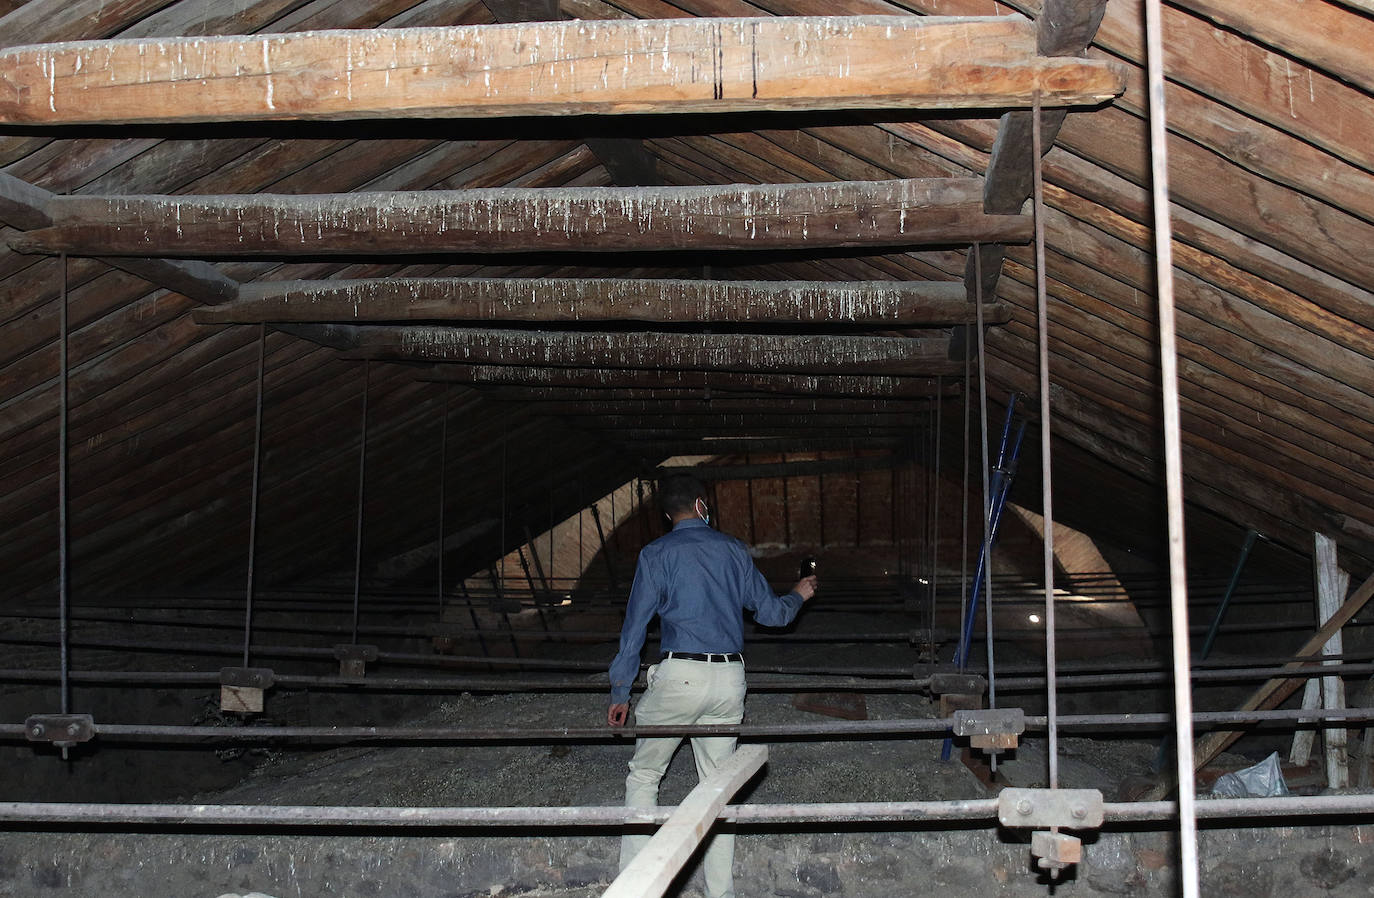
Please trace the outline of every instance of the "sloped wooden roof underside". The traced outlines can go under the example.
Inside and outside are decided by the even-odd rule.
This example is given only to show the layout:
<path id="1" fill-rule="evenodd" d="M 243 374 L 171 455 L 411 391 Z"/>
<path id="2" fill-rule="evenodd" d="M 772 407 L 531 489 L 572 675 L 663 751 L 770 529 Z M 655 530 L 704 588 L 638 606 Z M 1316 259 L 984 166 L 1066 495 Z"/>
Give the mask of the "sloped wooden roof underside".
<path id="1" fill-rule="evenodd" d="M 1310 2 L 1291 10 L 1259 9 L 1238 0 L 1176 0 L 1164 15 L 1186 489 L 1196 506 L 1306 552 L 1313 529 L 1335 535 L 1354 571 L 1374 563 L 1374 255 L 1374 107 L 1366 61 L 1374 47 L 1374 21 L 1354 3 Z M 773 281 L 964 281 L 965 246 L 910 250 L 858 249 L 568 255 L 540 253 L 214 260 L 180 293 L 158 288 L 168 271 L 101 257 L 67 260 L 71 337 L 71 493 L 74 586 L 86 594 L 237 579 L 246 553 L 258 328 L 196 322 L 217 283 L 415 277 L 702 278 Z M 0 129 L 3 172 L 51 194 L 292 194 L 514 187 L 687 186 L 984 177 L 1000 130 L 996 113 L 916 112 L 179 125 Z M 623 419 L 549 414 L 542 403 L 426 379 L 429 367 L 373 360 L 335 331 L 284 328 L 268 330 L 260 568 L 264 583 L 287 583 L 351 572 L 362 389 L 369 379 L 366 558 L 374 566 L 434 543 L 442 422 L 448 432 L 448 527 L 469 534 L 451 553 L 456 565 L 480 565 L 515 543 L 523 528 L 572 511 L 672 447 L 625 442 Z M 1121 478 L 1104 490 L 1162 480 L 1140 3 L 1109 0 L 1088 56 L 1125 65 L 1128 90 L 1110 105 L 1069 113 L 1044 161 L 1054 432 L 1068 459 L 1085 452 Z M 49 594 L 56 574 L 58 335 L 62 267 L 57 258 L 0 248 L 0 496 L 0 556 L 11 595 Z M 190 0 L 0 2 L 0 47 L 73 40 L 474 24 L 537 18 L 541 10 L 454 0 L 267 0 L 219 5 Z M 594 19 L 824 15 L 1039 15 L 1039 3 L 701 0 L 563 0 L 560 17 Z M 1030 247 L 1009 245 L 994 288 L 1010 319 L 987 330 L 989 384 L 994 400 L 1035 391 L 1035 281 Z M 1066 520 L 1103 515 L 1099 493 L 1069 484 L 1055 510 Z M 11 197 L 0 197 L 7 242 L 38 226 Z M 855 436 L 854 426 L 830 431 L 794 421 L 795 446 Z M 895 431 L 875 416 L 863 439 L 887 440 Z M 665 388 L 642 371 L 624 383 Z M 847 338 L 887 331 L 846 328 Z M 1121 540 L 1121 520 L 1101 524 Z M 1142 530 L 1158 521 L 1142 509 Z"/>

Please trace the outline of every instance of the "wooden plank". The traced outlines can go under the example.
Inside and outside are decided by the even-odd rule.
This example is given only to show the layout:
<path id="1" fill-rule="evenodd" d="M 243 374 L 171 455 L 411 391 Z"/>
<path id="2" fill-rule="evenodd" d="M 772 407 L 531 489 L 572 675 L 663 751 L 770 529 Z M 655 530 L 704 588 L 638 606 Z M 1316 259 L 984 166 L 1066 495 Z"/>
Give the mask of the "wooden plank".
<path id="1" fill-rule="evenodd" d="M 825 17 L 516 23 L 495 25 L 66 43 L 13 48 L 0 53 L 0 122 L 47 125 L 603 114 L 895 108 L 951 109 L 1026 107 L 1038 90 L 1046 106 L 1099 104 L 1121 92 L 1121 74 L 1100 61 L 1037 57 L 1030 23 L 1015 17 L 953 19 L 903 16 Z"/>
<path id="2" fill-rule="evenodd" d="M 11 246 L 26 252 L 153 256 L 364 255 L 472 252 L 780 249 L 1027 241 L 1032 227 L 1028 215 L 986 215 L 981 208 L 981 180 L 967 178 L 696 187 L 622 188 L 516 188 L 295 195 L 185 196 L 65 196 L 52 198 L 47 207 L 54 225 L 11 238 Z"/>
<path id="3" fill-rule="evenodd" d="M 726 803 L 766 762 L 769 753 L 764 745 L 745 745 L 740 747 L 709 776 L 694 787 L 665 823 L 603 893 L 603 898 L 660 898 L 706 836 Z"/>
<path id="4" fill-rule="evenodd" d="M 837 398 L 771 397 L 734 398 L 730 393 L 708 399 L 697 397 L 681 399 L 655 397 L 647 399 L 639 399 L 541 400 L 520 399 L 532 413 L 557 416 L 604 415 L 626 416 L 751 414 L 759 416 L 760 424 L 778 415 L 799 416 L 809 414 L 821 416 L 837 415 L 891 414 L 906 415 L 909 421 L 916 410 L 925 411 L 929 406 L 924 402 L 914 406 L 909 400 L 882 400 Z M 492 399 L 491 394 L 482 392 L 483 399 Z"/>
<path id="5" fill-rule="evenodd" d="M 479 387 L 482 398 L 492 401 L 522 402 L 538 412 L 546 404 L 581 402 L 600 402 L 613 403 L 626 402 L 683 403 L 688 402 L 739 405 L 742 410 L 747 402 L 755 407 L 783 407 L 789 404 L 809 403 L 849 408 L 866 403 L 875 405 L 882 404 L 909 409 L 927 409 L 930 402 L 924 397 L 906 396 L 877 398 L 818 395 L 813 391 L 797 390 L 795 394 L 754 391 L 730 391 L 719 389 L 709 393 L 703 389 L 652 388 L 634 387 L 627 388 L 525 387 Z"/>
<path id="6" fill-rule="evenodd" d="M 1324 624 L 1337 613 L 1349 587 L 1349 574 L 1339 568 L 1336 541 L 1322 533 L 1315 533 L 1314 538 L 1314 563 L 1319 620 Z M 1348 732 L 1344 727 L 1323 727 L 1324 762 L 1327 774 L 1329 788 L 1335 789 L 1349 787 Z M 1340 675 L 1324 676 L 1320 679 L 1321 707 L 1325 709 L 1342 709 L 1346 707 L 1344 682 Z M 1321 655 L 1340 655 L 1343 651 L 1342 633 L 1338 631 L 1321 646 Z M 1325 666 L 1340 662 L 1323 662 Z"/>
<path id="7" fill-rule="evenodd" d="M 356 331 L 358 349 L 349 355 L 354 358 L 383 358 L 519 366 L 555 366 L 786 372 L 791 373 L 863 373 L 927 375 L 956 373 L 958 366 L 947 361 L 947 337 L 912 338 L 723 334 L 527 331 L 409 326 L 392 328 L 361 326 Z"/>
<path id="8" fill-rule="evenodd" d="M 1318 657 L 1322 647 L 1374 597 L 1374 576 L 1371 576 L 1352 594 L 1317 632 L 1294 655 L 1295 660 L 1283 666 L 1286 672 L 1301 668 L 1303 661 Z M 1288 677 L 1281 679 L 1272 679 L 1263 684 L 1238 710 L 1269 710 L 1275 708 L 1295 692 L 1306 681 L 1301 677 Z M 1195 746 L 1194 769 L 1203 767 L 1243 735 L 1239 732 L 1226 732 L 1218 731 L 1201 738 Z"/>
<path id="9" fill-rule="evenodd" d="M 732 392 L 760 392 L 809 396 L 924 397 L 937 395 L 937 385 L 932 378 L 873 375 L 792 375 L 788 374 L 645 370 L 495 365 L 451 364 L 437 365 L 422 376 L 424 380 L 470 384 L 522 386 L 538 389 L 571 388 L 602 391 L 627 388 L 649 390 L 692 390 L 709 396 L 713 391 Z"/>
<path id="10" fill-rule="evenodd" d="M 195 320 L 207 324 L 301 321 L 459 321 L 466 320 L 585 321 L 832 323 L 941 326 L 968 322 L 972 313 L 957 282 L 787 282 L 568 278 L 383 278 L 316 281 L 277 281 L 252 283 L 239 291 L 239 302 L 196 311 Z M 984 318 L 996 324 L 1007 321 L 1011 312 L 1005 305 L 987 304 Z"/>

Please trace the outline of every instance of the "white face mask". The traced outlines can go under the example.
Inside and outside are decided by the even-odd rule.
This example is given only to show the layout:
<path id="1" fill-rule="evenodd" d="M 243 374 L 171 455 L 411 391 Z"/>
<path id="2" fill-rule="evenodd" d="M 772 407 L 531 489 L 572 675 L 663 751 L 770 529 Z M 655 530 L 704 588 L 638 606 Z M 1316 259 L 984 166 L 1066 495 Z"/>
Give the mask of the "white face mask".
<path id="1" fill-rule="evenodd" d="M 710 515 L 709 510 L 704 501 L 698 498 L 695 504 L 695 509 L 703 522 L 709 526 L 710 522 Z"/>

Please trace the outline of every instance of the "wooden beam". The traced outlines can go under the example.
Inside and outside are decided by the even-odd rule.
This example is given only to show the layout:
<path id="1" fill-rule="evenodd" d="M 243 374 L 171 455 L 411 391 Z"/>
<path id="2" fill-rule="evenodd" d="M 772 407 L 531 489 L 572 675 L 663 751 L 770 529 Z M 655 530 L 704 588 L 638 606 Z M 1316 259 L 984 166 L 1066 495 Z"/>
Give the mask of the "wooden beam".
<path id="1" fill-rule="evenodd" d="M 624 188 L 608 187 L 514 188 L 300 195 L 180 196 L 53 196 L 47 210 L 54 225 L 11 238 L 11 246 L 23 252 L 156 256 L 306 256 L 396 254 L 766 249 L 921 245 L 972 242 L 1026 242 L 1032 230 L 1029 216 L 984 214 L 981 179 L 966 178 L 692 187 Z"/>
<path id="2" fill-rule="evenodd" d="M 901 457 L 891 454 L 868 456 L 853 456 L 844 458 L 762 464 L 736 465 L 696 465 L 676 467 L 657 467 L 649 475 L 656 478 L 678 474 L 689 474 L 699 479 L 711 481 L 807 477 L 833 473 L 850 473 L 858 471 L 888 469 L 904 462 Z"/>
<path id="3" fill-rule="evenodd" d="M 104 124 L 608 114 L 757 112 L 766 110 L 1003 108 L 1028 106 L 1037 90 L 1047 106 L 1103 103 L 1121 92 L 1121 77 L 1108 63 L 1037 57 L 1032 24 L 1015 17 L 970 18 L 878 16 L 584 21 L 83 42 L 17 47 L 0 52 L 0 122 L 14 124 Z"/>
<path id="4" fill-rule="evenodd" d="M 623 388 L 586 389 L 575 387 L 518 387 L 500 386 L 492 388 L 480 387 L 480 396 L 491 401 L 528 403 L 535 412 L 541 412 L 547 404 L 587 402 L 606 403 L 639 402 L 666 403 L 702 403 L 738 405 L 742 411 L 747 404 L 756 407 L 783 407 L 807 403 L 849 408 L 862 404 L 880 405 L 911 410 L 930 408 L 930 401 L 925 397 L 906 396 L 877 398 L 836 395 L 817 396 L 813 391 L 799 391 L 795 394 L 754 391 L 730 391 L 718 389 L 709 393 L 704 389 L 650 388 Z"/>
<path id="5" fill-rule="evenodd" d="M 936 396 L 941 390 L 933 378 L 872 375 L 795 375 L 791 374 L 645 370 L 465 364 L 453 363 L 434 366 L 423 375 L 423 380 L 481 385 L 527 386 L 533 398 L 552 389 L 574 389 L 586 391 L 652 390 L 690 390 L 696 395 L 710 395 L 715 391 L 731 393 L 754 392 L 809 396 L 847 396 L 881 398 L 915 398 Z M 957 389 L 958 384 L 947 384 L 944 390 Z"/>
<path id="6" fill-rule="evenodd" d="M 1032 193 L 1033 163 L 1031 146 L 1032 112 L 1013 111 L 1003 114 L 985 175 L 984 210 L 994 214 L 1009 214 L 1003 210 L 1019 211 Z M 1097 31 L 1105 12 L 1106 0 L 1046 0 L 1036 20 L 1038 51 L 1046 56 L 1075 57 L 1085 52 Z M 983 297 L 994 297 L 1005 250 L 998 246 L 984 246 L 979 254 Z M 1049 109 L 1041 114 L 1042 148 L 1046 154 L 1054 143 L 1065 118 L 1064 109 Z M 965 287 L 970 301 L 975 301 L 978 272 L 974 271 L 975 254 L 969 253 L 965 276 Z"/>
<path id="7" fill-rule="evenodd" d="M 356 349 L 349 357 L 461 362 L 492 365 L 715 370 L 804 373 L 954 374 L 959 365 L 947 361 L 947 337 L 797 336 L 793 335 L 540 331 L 527 331 L 409 326 L 390 328 L 363 326 L 356 329 Z"/>
<path id="8" fill-rule="evenodd" d="M 1284 665 L 1284 672 L 1296 671 L 1312 660 L 1320 657 L 1322 647 L 1374 597 L 1374 576 L 1370 576 L 1359 588 L 1294 655 L 1294 660 Z M 1239 707 L 1239 711 L 1273 710 L 1306 683 L 1306 677 L 1290 677 L 1268 680 Z M 1194 757 L 1194 769 L 1201 769 L 1242 736 L 1242 732 L 1215 731 L 1197 740 Z M 1171 787 L 1167 781 L 1153 789 L 1143 800 L 1157 800 L 1167 794 Z M 1320 667 L 1312 667 L 1312 675 L 1320 675 Z"/>
<path id="9" fill-rule="evenodd" d="M 613 435 L 616 441 L 626 443 L 625 451 L 647 458 L 681 455 L 710 455 L 719 456 L 752 453 L 822 451 L 850 451 L 883 448 L 894 449 L 909 441 L 883 435 L 870 435 L 857 432 L 843 437 L 830 436 L 792 435 L 785 438 L 706 437 L 676 434 L 670 437 L 637 436 L 632 433 L 617 433 Z"/>
<path id="10" fill-rule="evenodd" d="M 515 401 L 524 402 L 533 413 L 544 415 L 574 416 L 585 415 L 626 415 L 745 414 L 758 415 L 761 424 L 773 415 L 897 414 L 905 415 L 909 421 L 917 409 L 924 411 L 929 405 L 923 401 L 916 405 L 908 400 L 880 400 L 837 398 L 773 397 L 734 398 L 731 393 L 705 400 L 698 396 L 690 398 L 655 397 L 643 399 L 607 399 L 597 398 L 578 400 L 555 399 L 531 401 L 518 395 L 509 397 Z M 481 392 L 482 399 L 492 399 L 490 392 Z"/>
<path id="11" fill-rule="evenodd" d="M 767 747 L 759 745 L 743 745 L 692 790 L 665 823 L 603 893 L 603 898 L 660 898 L 706 836 L 726 803 L 767 761 Z"/>
<path id="12" fill-rule="evenodd" d="M 387 278 L 379 279 L 257 282 L 243 286 L 238 302 L 195 311 L 195 320 L 207 324 L 301 321 L 462 321 L 466 320 L 703 322 L 714 321 L 762 323 L 836 323 L 943 326 L 968 322 L 975 311 L 965 302 L 962 286 L 956 282 L 795 282 L 558 278 Z M 989 304 L 984 309 L 985 320 L 1003 324 L 1011 315 L 1007 305 Z"/>

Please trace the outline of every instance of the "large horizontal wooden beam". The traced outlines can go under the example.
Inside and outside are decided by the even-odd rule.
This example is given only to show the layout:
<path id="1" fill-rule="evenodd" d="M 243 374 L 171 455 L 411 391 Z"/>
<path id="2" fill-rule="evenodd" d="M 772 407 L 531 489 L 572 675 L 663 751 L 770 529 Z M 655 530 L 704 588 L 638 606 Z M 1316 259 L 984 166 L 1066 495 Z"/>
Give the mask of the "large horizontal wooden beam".
<path id="1" fill-rule="evenodd" d="M 925 415 L 929 406 L 926 401 L 860 399 L 854 398 L 768 397 L 737 398 L 730 393 L 708 399 L 659 397 L 640 399 L 525 400 L 515 396 L 509 397 L 510 401 L 524 402 L 532 413 L 544 415 L 645 415 L 678 414 L 752 414 L 764 417 L 780 414 L 857 414 L 874 413 L 903 414 L 912 423 L 917 411 Z M 482 392 L 482 399 L 491 399 L 490 393 Z"/>
<path id="2" fill-rule="evenodd" d="M 53 225 L 12 237 L 11 246 L 23 252 L 156 256 L 309 256 L 553 251 L 562 252 L 762 249 L 927 245 L 972 242 L 1027 242 L 1033 225 L 1026 215 L 989 215 L 983 211 L 981 179 L 962 178 L 690 187 L 485 188 L 447 191 L 361 192 L 347 194 L 191 196 L 54 196 L 46 208 Z"/>
<path id="3" fill-rule="evenodd" d="M 662 322 L 839 323 L 917 326 L 945 326 L 971 322 L 974 311 L 965 300 L 963 286 L 953 281 L 882 282 L 735 281 L 562 278 L 385 278 L 377 279 L 263 282 L 243 285 L 240 301 L 194 312 L 199 323 L 230 323 L 430 320 L 434 321 L 499 320 L 572 322 L 609 320 Z M 1005 324 L 1011 309 L 1003 304 L 985 306 L 984 320 Z"/>
<path id="4" fill-rule="evenodd" d="M 902 463 L 901 457 L 893 454 L 853 456 L 843 458 L 740 465 L 703 465 L 659 467 L 649 473 L 656 478 L 675 475 L 689 474 L 701 480 L 717 481 L 726 480 L 744 480 L 817 476 L 825 474 L 845 473 L 892 468 Z"/>
<path id="5" fill-rule="evenodd" d="M 1123 80 L 1107 63 L 1037 57 L 1032 23 L 1014 17 L 960 18 L 876 16 L 582 21 L 79 42 L 13 47 L 0 54 L 0 123 L 50 125 L 551 115 L 754 112 L 767 110 L 1004 108 L 1028 106 L 1037 90 L 1047 105 L 1097 104 L 1121 93 Z"/>
<path id="6" fill-rule="evenodd" d="M 748 392 L 809 396 L 849 396 L 879 398 L 907 398 L 928 397 L 959 389 L 958 382 L 948 381 L 942 388 L 934 378 L 875 375 L 819 375 L 706 371 L 605 369 L 586 368 L 466 364 L 451 363 L 436 366 L 424 374 L 422 379 L 438 382 L 519 387 L 532 398 L 557 398 L 551 391 L 572 389 L 603 392 L 640 391 L 692 391 L 693 395 L 708 396 L 717 391 L 732 393 Z"/>
<path id="7" fill-rule="evenodd" d="M 622 388 L 586 389 L 574 387 L 521 387 L 500 386 L 478 388 L 482 399 L 499 402 L 521 402 L 529 404 L 535 412 L 545 411 L 545 404 L 585 402 L 606 403 L 632 402 L 737 404 L 770 407 L 782 407 L 792 403 L 833 404 L 846 407 L 865 403 L 893 405 L 910 410 L 930 408 L 931 400 L 927 397 L 908 396 L 890 397 L 877 397 L 842 395 L 818 395 L 812 391 L 799 390 L 792 394 L 781 392 L 738 391 L 666 388 Z M 796 375 L 798 380 L 815 379 L 804 375 Z"/>
<path id="8" fill-rule="evenodd" d="M 955 373 L 960 366 L 947 360 L 948 337 L 905 338 L 896 337 L 617 332 L 528 331 L 410 326 L 390 328 L 367 326 L 357 328 L 357 347 L 348 357 L 442 361 L 514 366 L 761 371 L 800 373 L 871 373 L 927 375 Z"/>

